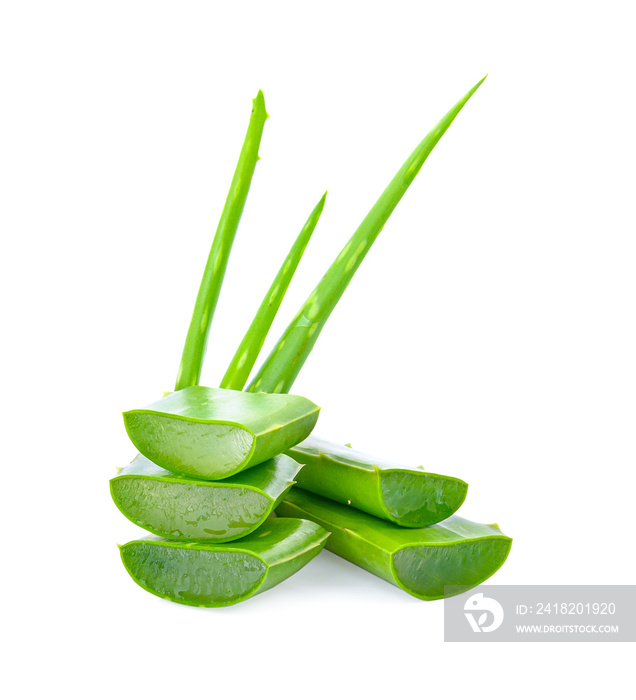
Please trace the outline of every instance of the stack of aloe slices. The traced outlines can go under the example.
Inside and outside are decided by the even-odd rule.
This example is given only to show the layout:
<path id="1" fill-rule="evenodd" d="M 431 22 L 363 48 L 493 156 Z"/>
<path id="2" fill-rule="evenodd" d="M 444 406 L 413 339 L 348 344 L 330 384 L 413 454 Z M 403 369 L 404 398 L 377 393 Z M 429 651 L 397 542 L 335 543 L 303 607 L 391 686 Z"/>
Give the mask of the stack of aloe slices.
<path id="1" fill-rule="evenodd" d="M 447 113 L 410 155 L 284 332 L 246 390 L 245 386 L 289 285 L 325 205 L 326 194 L 314 208 L 273 281 L 217 389 L 198 385 L 210 328 L 232 246 L 251 183 L 267 113 L 261 91 L 255 99 L 245 140 L 203 275 L 185 345 L 174 392 L 144 408 L 124 413 L 125 428 L 140 454 L 111 481 L 111 496 L 122 513 L 134 523 L 155 535 L 120 546 L 123 563 L 134 580 L 145 589 L 174 602 L 205 607 L 232 605 L 278 584 L 309 562 L 324 547 L 421 599 L 437 599 L 469 589 L 491 576 L 505 561 L 512 542 L 494 525 L 475 524 L 454 515 L 466 497 L 467 484 L 461 480 L 378 459 L 311 435 L 320 409 L 307 398 L 288 394 L 328 318 L 385 223 L 440 138 L 482 82 L 483 78 Z"/>

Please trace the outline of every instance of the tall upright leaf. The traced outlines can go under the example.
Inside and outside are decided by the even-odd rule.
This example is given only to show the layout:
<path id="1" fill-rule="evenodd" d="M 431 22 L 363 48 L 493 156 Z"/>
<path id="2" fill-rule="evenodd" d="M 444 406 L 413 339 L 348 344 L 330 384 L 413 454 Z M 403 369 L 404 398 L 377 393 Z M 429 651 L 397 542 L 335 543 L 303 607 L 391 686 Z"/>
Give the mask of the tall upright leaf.
<path id="1" fill-rule="evenodd" d="M 464 106 L 485 79 L 484 77 L 441 119 L 411 154 L 382 194 L 289 325 L 249 386 L 248 391 L 256 392 L 285 393 L 289 391 L 312 349 L 323 327 L 365 256 L 395 208 L 421 168 L 428 156 Z"/>
<path id="2" fill-rule="evenodd" d="M 221 388 L 242 390 L 251 372 L 282 301 L 323 210 L 326 198 L 326 192 L 310 215 L 284 261 L 262 302 L 252 322 L 238 348 L 230 364 L 220 385 Z"/>
<path id="3" fill-rule="evenodd" d="M 259 159 L 258 152 L 265 121 L 267 117 L 263 93 L 259 91 L 254 101 L 248 128 L 237 166 L 230 187 L 205 268 L 187 335 L 175 387 L 175 391 L 198 384 L 210 328 L 223 281 L 230 253 L 249 190 L 256 164 Z"/>

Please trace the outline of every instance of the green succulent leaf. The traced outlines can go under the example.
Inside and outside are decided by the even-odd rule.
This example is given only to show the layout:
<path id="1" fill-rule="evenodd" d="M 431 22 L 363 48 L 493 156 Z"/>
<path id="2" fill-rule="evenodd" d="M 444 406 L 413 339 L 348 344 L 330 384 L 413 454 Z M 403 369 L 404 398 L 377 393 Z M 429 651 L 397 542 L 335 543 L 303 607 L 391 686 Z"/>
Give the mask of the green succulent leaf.
<path id="1" fill-rule="evenodd" d="M 420 599 L 431 600 L 447 597 L 452 586 L 452 595 L 457 595 L 483 582 L 495 573 L 504 563 L 510 550 L 512 540 L 501 532 L 497 526 L 474 523 L 454 515 L 438 524 L 423 528 L 405 528 L 315 495 L 294 486 L 276 509 L 279 516 L 306 518 L 320 525 L 331 534 L 325 548 Z"/>
<path id="2" fill-rule="evenodd" d="M 286 329 L 248 387 L 248 391 L 261 392 L 285 393 L 289 391 L 308 357 L 323 327 L 363 260 L 393 211 L 418 173 L 430 153 L 470 98 L 483 82 L 484 77 L 444 116 L 415 149 L 397 173 Z"/>
<path id="3" fill-rule="evenodd" d="M 421 468 L 413 468 L 375 458 L 345 446 L 340 446 L 314 436 L 310 437 L 286 452 L 304 465 L 296 480 L 298 485 L 304 489 L 405 527 L 423 527 L 437 523 L 449 517 L 460 507 L 466 496 L 468 484 L 462 480 L 428 472 Z"/>
<path id="4" fill-rule="evenodd" d="M 246 136 L 211 248 L 204 272 L 187 335 L 175 386 L 175 390 L 198 384 L 207 344 L 210 327 L 224 278 L 231 250 L 248 194 L 256 164 L 259 159 L 258 153 L 265 121 L 267 117 L 263 93 L 259 91 L 253 102 L 253 107 Z"/>
<path id="5" fill-rule="evenodd" d="M 310 215 L 284 261 L 262 302 L 250 326 L 231 361 L 220 386 L 229 389 L 242 390 L 251 372 L 290 283 L 323 210 L 327 194 L 325 193 Z"/>
<path id="6" fill-rule="evenodd" d="M 269 459 L 293 446 L 308 436 L 315 427 L 320 408 L 304 397 L 291 395 L 257 394 L 198 386 L 191 386 L 170 394 L 142 409 L 136 409 L 124 413 L 124 422 L 129 436 L 139 452 L 151 461 L 169 471 L 210 480 L 223 479 Z"/>
<path id="7" fill-rule="evenodd" d="M 128 572 L 136 583 L 151 593 L 177 603 L 202 607 L 220 607 L 239 603 L 280 583 L 303 567 L 321 551 L 329 534 L 314 522 L 292 518 L 274 518 L 268 520 L 252 533 L 234 542 L 219 544 L 175 542 L 152 537 L 130 542 L 120 548 L 121 558 Z"/>
<path id="8" fill-rule="evenodd" d="M 301 464 L 286 455 L 279 455 L 227 479 L 211 481 L 178 475 L 161 468 L 142 455 L 138 455 L 135 460 L 110 481 L 111 495 L 119 510 L 135 524 L 155 534 L 172 540 L 226 542 L 243 537 L 259 527 L 271 514 L 282 497 L 292 486 Z"/>

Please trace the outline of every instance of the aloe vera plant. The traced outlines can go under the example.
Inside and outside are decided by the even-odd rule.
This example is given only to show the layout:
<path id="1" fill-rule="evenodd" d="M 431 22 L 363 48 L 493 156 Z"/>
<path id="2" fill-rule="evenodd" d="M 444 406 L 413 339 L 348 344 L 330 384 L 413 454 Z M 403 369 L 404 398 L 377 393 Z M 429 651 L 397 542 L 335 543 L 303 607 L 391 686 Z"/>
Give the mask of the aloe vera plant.
<path id="1" fill-rule="evenodd" d="M 430 153 L 482 80 L 459 101 L 416 148 L 375 204 L 283 334 L 245 393 L 241 392 L 324 205 L 324 197 L 315 208 L 276 277 L 227 370 L 220 389 L 198 387 L 205 346 L 238 218 L 223 214 L 207 264 L 185 346 L 175 392 L 147 408 L 125 413 L 126 428 L 137 446 L 156 465 L 132 467 L 113 481 L 114 498 L 126 503 L 123 512 L 134 521 L 162 533 L 177 523 L 170 536 L 197 538 L 187 543 L 150 538 L 126 544 L 121 549 L 123 561 L 132 577 L 147 590 L 174 601 L 193 605 L 214 606 L 234 604 L 281 581 L 320 551 L 330 530 L 329 549 L 422 599 L 433 599 L 447 596 L 446 586 L 453 586 L 453 595 L 473 587 L 493 574 L 505 560 L 512 542 L 494 525 L 479 525 L 451 515 L 465 498 L 465 482 L 378 460 L 317 438 L 304 441 L 316 422 L 319 408 L 304 398 L 287 395 L 327 320 L 375 239 Z M 228 494 L 227 516 L 245 505 L 259 489 L 270 497 L 262 510 L 253 510 L 238 528 L 251 527 L 274 508 L 281 515 L 308 517 L 312 522 L 282 518 L 268 521 L 243 538 L 223 544 L 198 541 L 193 520 L 206 523 L 206 501 L 239 484 L 243 495 Z M 240 215 L 247 191 L 245 184 L 253 172 L 266 111 L 255 103 L 249 130 L 225 209 Z M 280 457 L 273 459 L 276 487 L 269 490 L 260 487 L 263 469 L 255 464 L 285 450 L 307 465 L 296 477 L 303 486 L 330 497 L 324 498 L 293 486 L 281 476 Z M 177 487 L 196 484 L 198 496 L 187 501 Z M 192 508 L 183 515 L 181 505 L 167 503 L 183 497 Z M 161 467 L 181 475 L 166 474 Z"/>
<path id="2" fill-rule="evenodd" d="M 135 460 L 110 481 L 111 495 L 118 508 L 129 520 L 154 534 L 173 540 L 194 540 L 216 542 L 227 542 L 243 537 L 259 527 L 270 515 L 283 496 L 292 486 L 301 464 L 286 455 L 280 455 L 228 479 L 217 481 L 208 481 L 174 474 L 163 469 L 139 454 Z"/>
<path id="3" fill-rule="evenodd" d="M 321 551 L 329 535 L 325 530 L 314 522 L 293 518 L 274 518 L 268 520 L 255 531 L 237 541 L 223 544 L 209 544 L 202 542 L 183 543 L 151 537 L 130 542 L 120 547 L 121 558 L 127 570 L 136 583 L 151 593 L 177 603 L 203 607 L 218 607 L 231 605 L 243 601 L 280 583 L 303 567 Z"/>
<path id="4" fill-rule="evenodd" d="M 226 478 L 283 452 L 307 437 L 314 428 L 320 409 L 305 397 L 291 395 L 249 394 L 245 392 L 196 386 L 190 386 L 167 395 L 149 406 L 123 413 L 127 432 L 140 453 L 156 464 L 172 472 L 210 479 Z"/>
<path id="5" fill-rule="evenodd" d="M 284 498 L 276 511 L 280 516 L 306 518 L 320 525 L 331 534 L 326 546 L 328 550 L 423 600 L 431 600 L 448 597 L 451 586 L 453 595 L 459 594 L 481 583 L 494 574 L 504 563 L 510 550 L 512 540 L 501 532 L 497 525 L 485 525 L 471 522 L 454 515 L 438 524 L 423 528 L 405 528 L 310 493 L 294 486 Z"/>
<path id="6" fill-rule="evenodd" d="M 406 527 L 423 527 L 442 521 L 454 513 L 464 501 L 468 486 L 465 482 L 459 479 L 426 472 L 421 468 L 410 468 L 384 460 L 380 460 L 345 446 L 338 446 L 328 441 L 311 436 L 286 452 L 304 465 L 296 480 L 299 487 L 343 504 L 347 504 L 373 515 Z"/>

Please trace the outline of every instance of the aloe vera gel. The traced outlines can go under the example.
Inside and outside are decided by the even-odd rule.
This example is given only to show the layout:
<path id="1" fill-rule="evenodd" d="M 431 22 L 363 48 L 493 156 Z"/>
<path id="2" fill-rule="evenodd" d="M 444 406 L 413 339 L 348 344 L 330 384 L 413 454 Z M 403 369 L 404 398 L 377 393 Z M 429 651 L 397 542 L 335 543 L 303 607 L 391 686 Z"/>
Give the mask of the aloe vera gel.
<path id="1" fill-rule="evenodd" d="M 449 517 L 460 507 L 466 496 L 468 484 L 460 479 L 431 473 L 421 468 L 410 468 L 385 460 L 375 458 L 346 446 L 342 446 L 311 436 L 306 440 L 291 449 L 287 453 L 305 465 L 297 478 L 298 485 L 304 489 L 358 509 L 405 527 L 422 527 L 436 523 Z"/>
<path id="2" fill-rule="evenodd" d="M 174 474 L 154 464 L 139 454 L 135 460 L 110 481 L 112 497 L 119 510 L 131 521 L 154 534 L 174 540 L 197 540 L 215 542 L 227 542 L 247 535 L 266 520 L 282 497 L 292 486 L 301 464 L 286 455 L 279 455 L 261 464 L 225 480 L 211 481 Z"/>
<path id="3" fill-rule="evenodd" d="M 156 464 L 172 472 L 208 479 L 222 479 L 274 457 L 307 437 L 316 423 L 320 408 L 304 397 L 289 395 L 251 394 L 232 390 L 193 386 L 169 394 L 158 401 L 144 408 L 125 412 L 124 419 L 128 434 L 140 453 Z"/>
<path id="4" fill-rule="evenodd" d="M 481 583 L 494 574 L 504 563 L 510 550 L 512 540 L 503 534 L 496 525 L 483 525 L 454 516 L 438 524 L 424 528 L 404 528 L 294 487 L 283 500 L 277 510 L 281 516 L 307 518 L 319 524 L 331 534 L 326 548 L 332 552 L 395 585 L 418 598 L 430 601 L 447 596 L 446 587 L 454 587 L 453 594 L 459 594 Z"/>
<path id="5" fill-rule="evenodd" d="M 223 544 L 207 544 L 202 542 L 182 543 L 151 537 L 130 542 L 120 548 L 122 561 L 132 578 L 147 591 L 171 601 L 200 607 L 219 607 L 235 604 L 264 591 L 280 583 L 303 567 L 321 551 L 329 534 L 316 523 L 294 518 L 274 518 L 268 520 L 259 529 L 235 542 Z"/>

